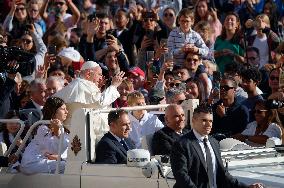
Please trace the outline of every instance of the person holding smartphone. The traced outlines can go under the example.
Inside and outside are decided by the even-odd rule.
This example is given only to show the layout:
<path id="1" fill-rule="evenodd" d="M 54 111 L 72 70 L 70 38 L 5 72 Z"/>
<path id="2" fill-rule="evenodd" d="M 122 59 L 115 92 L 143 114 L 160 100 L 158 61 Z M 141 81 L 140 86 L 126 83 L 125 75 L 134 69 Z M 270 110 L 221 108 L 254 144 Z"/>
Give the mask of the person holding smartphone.
<path id="1" fill-rule="evenodd" d="M 194 16 L 193 11 L 187 8 L 183 8 L 180 12 L 178 16 L 178 22 L 180 26 L 171 31 L 171 32 L 168 39 L 167 47 L 169 48 L 169 52 L 173 53 L 174 59 L 175 64 L 181 65 L 183 64 L 185 60 L 186 54 L 190 52 L 197 53 L 202 56 L 206 56 L 208 54 L 209 50 L 205 43 L 200 35 L 191 28 L 194 22 Z"/>

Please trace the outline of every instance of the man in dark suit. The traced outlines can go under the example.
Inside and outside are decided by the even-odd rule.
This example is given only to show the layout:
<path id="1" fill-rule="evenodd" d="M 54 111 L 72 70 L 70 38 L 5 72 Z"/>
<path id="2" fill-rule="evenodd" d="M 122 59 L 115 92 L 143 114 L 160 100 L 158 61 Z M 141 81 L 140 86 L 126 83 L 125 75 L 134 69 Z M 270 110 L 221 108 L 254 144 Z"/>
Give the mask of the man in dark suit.
<path id="1" fill-rule="evenodd" d="M 31 121 L 30 124 L 32 124 L 37 121 L 41 119 L 42 113 L 41 111 L 45 103 L 46 99 L 46 92 L 45 94 L 46 88 L 46 84 L 44 80 L 42 79 L 36 79 L 31 82 L 31 99 L 24 107 L 22 111 L 20 111 L 21 115 L 21 118 L 25 120 L 28 119 Z M 29 117 L 30 112 L 32 112 L 32 117 Z"/>
<path id="2" fill-rule="evenodd" d="M 110 127 L 110 131 L 104 135 L 97 145 L 96 150 L 96 156 L 95 163 L 110 164 L 126 164 L 127 162 L 127 151 L 135 148 L 135 147 L 132 141 L 128 138 L 130 130 L 130 122 L 129 117 L 127 112 L 123 110 L 118 110 L 114 111 L 111 111 L 108 115 L 108 123 Z"/>
<path id="3" fill-rule="evenodd" d="M 262 184 L 255 184 L 248 186 L 234 178 L 225 170 L 221 157 L 219 145 L 217 141 L 212 137 L 208 136 L 211 130 L 212 126 L 213 119 L 212 110 L 206 105 L 199 105 L 195 110 L 193 114 L 192 123 L 192 129 L 189 133 L 185 135 L 178 141 L 174 144 L 170 158 L 172 170 L 176 181 L 174 188 L 214 188 L 218 187 L 225 188 L 231 187 L 238 188 L 246 188 L 248 187 L 253 188 L 262 187 Z"/>
<path id="4" fill-rule="evenodd" d="M 181 106 L 179 105 L 173 104 L 175 105 L 170 105 L 166 108 L 165 113 L 165 120 L 166 126 L 158 131 L 153 135 L 152 144 L 153 155 L 170 155 L 172 147 L 172 146 L 176 140 L 177 141 L 180 137 L 188 132 L 188 129 L 184 129 L 185 125 L 185 117 L 184 112 Z"/>

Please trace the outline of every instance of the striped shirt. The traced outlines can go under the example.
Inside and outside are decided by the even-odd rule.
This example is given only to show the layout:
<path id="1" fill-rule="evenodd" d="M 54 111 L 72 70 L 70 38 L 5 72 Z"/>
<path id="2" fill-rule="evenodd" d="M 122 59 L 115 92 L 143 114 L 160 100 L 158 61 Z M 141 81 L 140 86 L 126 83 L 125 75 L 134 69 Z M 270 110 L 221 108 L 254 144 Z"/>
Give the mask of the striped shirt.
<path id="1" fill-rule="evenodd" d="M 186 57 L 185 56 L 186 54 L 180 50 L 186 44 L 193 44 L 197 47 L 199 48 L 199 54 L 203 56 L 204 57 L 208 55 L 209 50 L 208 48 L 199 34 L 195 31 L 191 29 L 190 30 L 188 33 L 184 33 L 179 29 L 181 28 L 177 27 L 170 32 L 167 43 L 169 50 L 170 53 L 173 53 L 174 61 L 175 64 L 182 65 L 184 62 Z"/>

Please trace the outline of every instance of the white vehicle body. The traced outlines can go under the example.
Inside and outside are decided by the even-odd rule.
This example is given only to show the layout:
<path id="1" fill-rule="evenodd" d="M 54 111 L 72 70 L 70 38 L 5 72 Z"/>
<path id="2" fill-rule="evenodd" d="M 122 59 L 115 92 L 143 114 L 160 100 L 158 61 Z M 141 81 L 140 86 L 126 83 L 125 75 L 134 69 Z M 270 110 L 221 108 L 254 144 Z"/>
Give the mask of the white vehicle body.
<path id="1" fill-rule="evenodd" d="M 42 173 L 31 175 L 27 175 L 20 173 L 9 173 L 7 168 L 2 168 L 0 174 L 0 187 L 3 188 L 87 188 L 91 187 L 96 188 L 112 188 L 116 187 L 131 188 L 164 188 L 173 187 L 175 181 L 172 176 L 168 167 L 166 167 L 166 170 L 161 172 L 152 166 L 146 170 L 150 171 L 151 176 L 148 178 L 142 173 L 145 168 L 137 167 L 130 167 L 126 165 L 114 165 L 92 164 L 93 151 L 91 145 L 93 144 L 90 137 L 90 122 L 98 122 L 97 115 L 107 111 L 94 111 L 91 109 L 81 109 L 73 113 L 70 134 L 70 141 L 68 149 L 68 156 L 64 174 L 52 174 Z M 259 160 L 254 158 L 252 154 L 250 158 L 240 158 L 239 152 L 227 152 L 221 153 L 224 159 L 224 163 L 228 162 L 228 168 L 231 174 L 248 183 L 262 182 L 269 187 L 284 187 L 284 157 L 276 153 L 275 149 L 267 149 L 267 152 L 274 153 L 267 158 Z M 189 112 L 189 118 L 197 103 L 191 101 L 186 104 L 187 108 L 186 112 Z M 140 107 L 139 108 L 155 109 L 153 106 Z M 3 155 L 9 156 L 10 149 Z M 20 147 L 16 154 L 20 153 L 21 147 Z M 34 127 L 41 122 L 36 122 Z M 166 179 L 162 176 L 167 174 Z M 46 120 L 42 123 L 48 123 Z"/>

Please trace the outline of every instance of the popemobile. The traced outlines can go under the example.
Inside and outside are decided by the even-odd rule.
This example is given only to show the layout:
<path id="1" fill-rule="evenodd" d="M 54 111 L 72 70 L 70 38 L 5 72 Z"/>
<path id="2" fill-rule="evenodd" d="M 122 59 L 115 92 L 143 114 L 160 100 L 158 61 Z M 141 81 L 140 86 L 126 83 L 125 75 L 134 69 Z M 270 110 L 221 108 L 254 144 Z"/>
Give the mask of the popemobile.
<path id="1" fill-rule="evenodd" d="M 14 166 L 2 167 L 0 171 L 0 188 L 48 188 L 52 187 L 61 188 L 111 188 L 115 187 L 132 188 L 172 188 L 175 182 L 175 180 L 171 172 L 169 157 L 163 156 L 151 156 L 151 151 L 149 146 L 151 142 L 151 135 L 143 138 L 142 143 L 143 149 L 138 149 L 127 151 L 127 164 L 123 165 L 95 164 L 93 162 L 95 158 L 95 146 L 98 141 L 92 139 L 92 131 L 95 126 L 103 121 L 102 114 L 111 111 L 109 110 L 79 109 L 72 114 L 71 127 L 69 136 L 70 140 L 68 150 L 65 169 L 64 173 L 59 173 L 59 163 L 61 159 L 59 158 L 56 172 L 53 174 L 45 173 L 41 173 L 29 175 L 11 170 Z M 284 151 L 284 146 L 278 145 L 276 140 L 272 139 L 268 139 L 267 147 L 259 148 L 252 148 L 245 144 L 233 139 L 225 139 L 220 142 L 222 158 L 225 166 L 231 174 L 243 182 L 249 184 L 257 182 L 264 184 L 265 187 L 276 188 L 284 188 L 284 156 L 282 152 Z M 22 125 L 9 149 L 1 146 L 0 151 L 0 156 L 8 156 L 16 145 L 16 141 L 20 136 L 25 126 L 23 121 L 19 120 L 6 120 L 2 119 L 0 122 L 4 123 L 18 121 Z M 189 100 L 182 103 L 188 123 L 190 122 L 193 110 L 199 103 L 195 100 Z M 28 131 L 22 143 L 15 154 L 19 155 L 26 142 L 28 141 L 33 131 L 38 125 L 51 123 L 48 121 L 42 120 L 33 124 Z M 164 108 L 168 105 L 151 105 L 147 106 L 141 106 L 124 108 L 125 110 L 144 109 L 151 110 Z M 59 140 L 63 142 L 63 135 Z M 59 153 L 62 150 L 59 144 Z M 64 131 L 63 126 L 61 126 L 61 131 Z"/>

